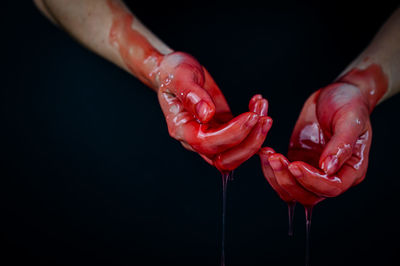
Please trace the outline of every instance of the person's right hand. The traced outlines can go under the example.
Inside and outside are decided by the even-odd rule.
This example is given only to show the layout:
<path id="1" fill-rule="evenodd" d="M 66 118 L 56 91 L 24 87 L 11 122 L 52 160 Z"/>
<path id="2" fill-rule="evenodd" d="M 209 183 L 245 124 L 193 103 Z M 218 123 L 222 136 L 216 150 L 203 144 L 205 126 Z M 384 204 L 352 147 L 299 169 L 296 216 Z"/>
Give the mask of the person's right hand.
<path id="1" fill-rule="evenodd" d="M 170 136 L 178 140 L 187 149 L 199 153 L 201 157 L 221 171 L 229 171 L 236 168 L 259 150 L 272 124 L 272 119 L 267 116 L 268 102 L 259 95 L 254 96 L 249 103 L 249 111 L 234 118 L 222 93 L 206 69 L 194 58 L 186 53 L 175 52 L 164 56 L 157 70 L 156 81 L 158 88 L 158 98 L 167 122 Z"/>

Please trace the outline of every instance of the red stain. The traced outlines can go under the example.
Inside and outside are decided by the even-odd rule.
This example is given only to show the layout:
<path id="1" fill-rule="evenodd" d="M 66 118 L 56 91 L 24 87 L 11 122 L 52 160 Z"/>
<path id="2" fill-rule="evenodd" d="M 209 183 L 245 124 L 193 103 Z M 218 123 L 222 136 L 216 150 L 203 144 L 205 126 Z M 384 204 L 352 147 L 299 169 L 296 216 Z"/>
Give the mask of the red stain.
<path id="1" fill-rule="evenodd" d="M 388 90 L 388 80 L 381 67 L 376 64 L 371 64 L 365 69 L 353 69 L 347 73 L 336 82 L 316 92 L 310 96 L 304 105 L 292 134 L 287 158 L 267 146 L 259 152 L 264 175 L 271 186 L 288 205 L 289 215 L 289 235 L 292 235 L 293 202 L 299 202 L 305 207 L 306 221 L 306 265 L 309 265 L 310 238 L 311 218 L 313 207 L 318 203 L 328 197 L 335 197 L 363 181 L 367 172 L 368 158 L 372 137 L 372 130 L 369 116 L 375 106 Z M 364 63 L 370 59 L 366 58 Z"/>
<path id="2" fill-rule="evenodd" d="M 134 21 L 134 16 L 118 1 L 108 0 L 107 3 L 113 15 L 113 20 L 109 35 L 109 40 L 112 45 L 118 49 L 120 55 L 130 72 L 151 88 L 154 82 L 154 77 L 151 76 L 151 70 L 160 63 L 162 56 L 150 43 L 142 34 L 132 28 Z"/>
<path id="3" fill-rule="evenodd" d="M 388 78 L 384 73 L 380 65 L 376 64 L 371 64 L 365 69 L 360 69 L 356 68 L 346 73 L 343 77 L 339 78 L 339 81 L 349 83 L 354 85 L 361 89 L 361 90 L 368 99 L 370 113 L 378 102 L 384 95 L 387 91 L 388 87 Z M 370 58 L 365 58 L 364 60 L 368 60 Z"/>
<path id="4" fill-rule="evenodd" d="M 222 172 L 231 171 L 255 154 L 260 148 L 272 123 L 272 119 L 267 116 L 268 103 L 259 95 L 250 102 L 249 111 L 234 118 L 224 96 L 208 72 L 195 58 L 188 54 L 180 52 L 174 52 L 163 56 L 159 51 L 152 46 L 148 39 L 133 28 L 135 22 L 134 17 L 120 1 L 107 0 L 107 3 L 112 13 L 113 17 L 109 35 L 109 43 L 117 49 L 124 63 L 129 71 L 143 82 L 157 91 L 160 104 L 166 118 L 170 135 L 181 142 L 184 147 L 198 153 L 204 159 Z"/>
<path id="5" fill-rule="evenodd" d="M 260 153 L 264 175 L 283 200 L 288 203 L 296 201 L 309 208 L 328 197 L 338 196 L 349 188 L 360 183 L 365 177 L 368 165 L 368 158 L 372 136 L 372 131 L 369 116 L 373 108 L 386 92 L 388 88 L 388 80 L 381 67 L 375 63 L 364 69 L 353 69 L 340 78 L 337 82 L 317 91 L 306 101 L 292 134 L 287 158 L 269 148 L 264 148 Z"/>

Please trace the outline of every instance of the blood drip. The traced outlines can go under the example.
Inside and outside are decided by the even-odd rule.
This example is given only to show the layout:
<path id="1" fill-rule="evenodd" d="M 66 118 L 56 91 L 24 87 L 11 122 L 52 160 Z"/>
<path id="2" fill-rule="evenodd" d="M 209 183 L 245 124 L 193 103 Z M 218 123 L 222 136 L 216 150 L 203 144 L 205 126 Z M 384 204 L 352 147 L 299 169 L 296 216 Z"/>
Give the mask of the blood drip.
<path id="1" fill-rule="evenodd" d="M 206 116 L 202 110 L 211 108 L 199 108 L 203 118 L 207 124 L 194 123 L 194 127 L 189 127 L 185 130 L 183 139 L 192 139 L 200 132 L 203 137 L 207 135 L 198 128 L 226 124 L 231 118 L 233 122 L 221 128 L 219 134 L 214 132 L 214 138 L 209 139 L 216 141 L 215 135 L 226 140 L 229 134 L 236 135 L 243 131 L 245 127 L 252 128 L 258 121 L 258 115 L 267 116 L 268 102 L 260 95 L 253 97 L 253 110 L 234 121 L 224 97 L 207 71 L 192 57 L 183 53 L 175 53 L 165 56 L 152 45 L 148 39 L 135 29 L 135 18 L 120 1 L 107 0 L 107 3 L 113 16 L 113 19 L 109 35 L 109 42 L 117 50 L 127 69 L 135 76 L 150 87 L 154 87 L 157 79 L 170 83 L 175 82 L 181 85 L 188 79 L 192 78 L 195 85 L 201 85 L 213 99 L 213 103 L 217 105 L 214 120 L 210 121 L 205 116 L 210 118 L 215 114 L 211 112 Z M 259 129 L 252 134 L 235 147 L 220 156 L 213 156 L 221 161 L 215 161 L 204 155 L 211 152 L 201 152 L 204 146 L 195 146 L 195 141 L 188 146 L 200 153 L 205 160 L 219 169 L 235 169 L 244 161 L 251 157 L 260 147 L 272 123 L 272 119 L 263 118 L 263 122 L 259 125 Z M 223 190 L 222 215 L 222 225 L 221 266 L 225 266 L 225 230 L 227 189 L 228 181 L 232 179 L 233 171 L 221 171 Z M 169 102 L 165 100 L 165 109 L 170 113 L 166 114 L 167 122 L 174 127 L 181 129 L 176 123 L 186 119 L 176 115 L 171 110 L 175 111 L 183 105 L 175 104 L 175 98 L 168 94 Z M 173 68 L 165 80 L 159 69 L 161 63 L 168 59 L 183 60 L 180 64 L 172 64 Z M 175 79 L 171 81 L 174 76 L 172 71 L 177 71 Z M 190 77 L 186 79 L 187 72 L 191 72 Z M 204 77 L 199 73 L 204 70 Z M 168 121 L 168 117 L 172 117 L 172 121 Z M 254 145 L 260 145 L 255 150 Z M 186 113 L 183 111 L 178 114 Z M 183 77 L 179 78 L 182 73 Z"/>
<path id="2" fill-rule="evenodd" d="M 311 225 L 313 206 L 304 206 L 305 210 L 306 226 L 306 237 L 305 256 L 305 266 L 309 266 L 310 264 L 310 241 Z"/>
<path id="3" fill-rule="evenodd" d="M 232 180 L 233 178 L 233 171 L 229 171 L 231 172 L 221 172 L 222 180 L 222 229 L 221 250 L 221 266 L 225 266 L 225 229 L 226 213 L 227 193 L 228 182 Z"/>
<path id="4" fill-rule="evenodd" d="M 288 234 L 289 236 L 293 236 L 294 226 L 293 222 L 294 220 L 294 214 L 296 203 L 296 201 L 292 201 L 287 203 L 288 207 Z"/>

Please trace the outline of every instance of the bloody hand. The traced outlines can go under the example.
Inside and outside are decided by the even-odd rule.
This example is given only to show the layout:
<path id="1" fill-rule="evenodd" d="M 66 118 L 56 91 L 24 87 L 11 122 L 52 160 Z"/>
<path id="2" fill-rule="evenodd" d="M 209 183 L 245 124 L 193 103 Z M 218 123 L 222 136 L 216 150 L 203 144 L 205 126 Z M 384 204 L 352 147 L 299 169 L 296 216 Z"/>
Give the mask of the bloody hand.
<path id="1" fill-rule="evenodd" d="M 249 111 L 234 118 L 223 95 L 214 81 L 206 70 L 190 55 L 180 52 L 176 52 L 171 54 L 164 56 L 157 70 L 156 80 L 158 85 L 158 96 L 160 104 L 166 118 L 170 135 L 181 142 L 184 147 L 198 153 L 209 163 L 213 165 L 221 171 L 229 171 L 236 168 L 259 150 L 272 124 L 272 119 L 267 116 L 268 102 L 259 95 L 254 96 L 249 103 Z"/>
<path id="2" fill-rule="evenodd" d="M 221 171 L 229 171 L 234 169 L 249 158 L 259 150 L 272 124 L 272 119 L 267 116 L 268 102 L 259 95 L 253 97 L 249 105 L 250 111 L 233 118 L 229 107 L 223 95 L 214 81 L 202 65 L 194 58 L 186 53 L 174 52 L 168 48 L 164 47 L 162 52 L 152 45 L 157 42 L 153 39 L 153 44 L 140 31 L 140 24 L 121 2 L 108 0 L 108 5 L 113 15 L 113 20 L 109 35 L 110 44 L 117 50 L 125 68 L 147 85 L 158 92 L 158 98 L 166 119 L 170 135 L 181 142 L 185 148 L 197 152 L 209 163 L 215 166 Z"/>
<path id="3" fill-rule="evenodd" d="M 287 159 L 284 155 L 277 153 L 271 148 L 263 148 L 260 152 L 262 167 L 265 177 L 285 202 L 297 201 L 306 206 L 312 206 L 327 197 L 335 197 L 342 193 L 352 186 L 359 184 L 364 178 L 367 170 L 368 162 L 368 156 L 371 144 L 372 132 L 369 116 L 378 99 L 371 97 L 371 90 L 377 95 L 382 96 L 387 87 L 381 68 L 372 65 L 364 70 L 353 70 L 336 82 L 312 94 L 306 102 L 302 110 L 292 134 Z"/>

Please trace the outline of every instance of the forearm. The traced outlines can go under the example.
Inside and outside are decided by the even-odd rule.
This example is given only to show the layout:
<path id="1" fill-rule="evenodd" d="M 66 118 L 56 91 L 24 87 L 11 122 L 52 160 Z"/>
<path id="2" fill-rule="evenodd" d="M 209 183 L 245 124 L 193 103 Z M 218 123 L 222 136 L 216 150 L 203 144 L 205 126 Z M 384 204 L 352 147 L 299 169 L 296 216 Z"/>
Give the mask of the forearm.
<path id="1" fill-rule="evenodd" d="M 371 43 L 346 69 L 340 76 L 338 80 L 351 83 L 361 88 L 362 92 L 367 96 L 371 111 L 375 105 L 392 96 L 400 91 L 400 8 L 398 8 L 383 26 L 374 38 Z"/>
<path id="2" fill-rule="evenodd" d="M 161 41 L 140 22 L 127 8 L 121 0 L 44 0 L 40 1 L 36 0 L 35 3 L 45 16 L 61 27 L 87 48 L 117 65 L 132 74 L 154 90 L 158 89 L 157 75 L 156 70 L 164 54 L 172 53 L 172 50 Z"/>

